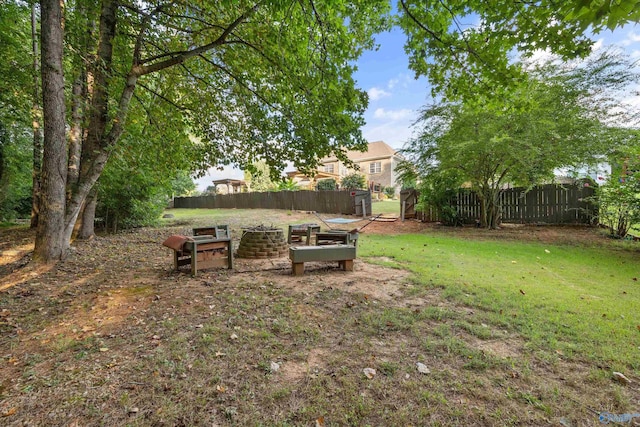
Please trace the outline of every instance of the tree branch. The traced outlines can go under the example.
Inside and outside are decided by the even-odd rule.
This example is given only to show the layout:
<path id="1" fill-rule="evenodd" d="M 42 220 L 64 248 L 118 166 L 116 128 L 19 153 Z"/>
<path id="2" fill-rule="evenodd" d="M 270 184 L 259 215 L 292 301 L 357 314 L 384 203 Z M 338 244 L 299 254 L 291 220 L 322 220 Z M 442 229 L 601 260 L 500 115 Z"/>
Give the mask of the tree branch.
<path id="1" fill-rule="evenodd" d="M 156 96 L 180 111 L 186 111 L 189 109 L 186 107 L 182 106 L 178 104 L 161 94 L 145 85 L 141 83 L 138 83 L 139 86 Z M 143 103 L 139 100 L 141 104 Z"/>
<path id="2" fill-rule="evenodd" d="M 137 76 L 148 74 L 162 70 L 181 63 L 193 57 L 199 56 L 204 53 L 218 46 L 225 44 L 229 35 L 243 22 L 258 9 L 260 3 L 256 3 L 253 7 L 249 9 L 242 14 L 227 27 L 219 37 L 210 43 L 181 53 L 174 57 L 151 65 L 134 67 L 132 71 L 136 73 Z"/>

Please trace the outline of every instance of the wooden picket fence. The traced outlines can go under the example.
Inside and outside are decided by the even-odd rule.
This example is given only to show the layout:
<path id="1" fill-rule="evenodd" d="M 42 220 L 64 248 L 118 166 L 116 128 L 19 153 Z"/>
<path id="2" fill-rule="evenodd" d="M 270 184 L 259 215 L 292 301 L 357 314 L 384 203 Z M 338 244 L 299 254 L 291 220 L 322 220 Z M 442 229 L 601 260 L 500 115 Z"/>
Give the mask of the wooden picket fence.
<path id="1" fill-rule="evenodd" d="M 523 188 L 504 189 L 500 194 L 501 222 L 512 223 L 577 224 L 591 224 L 597 215 L 596 206 L 589 200 L 595 196 L 595 189 L 589 186 L 579 185 L 567 185 L 547 184 L 527 190 Z M 457 196 L 450 203 L 455 206 L 461 220 L 466 223 L 473 223 L 480 218 L 480 202 L 476 193 L 464 189 L 460 189 Z M 418 210 L 416 206 L 419 194 L 416 190 L 404 190 L 401 194 L 401 208 L 404 201 L 405 207 L 405 218 L 417 218 L 426 222 L 435 222 L 440 220 L 435 208 L 429 207 L 423 210 Z"/>

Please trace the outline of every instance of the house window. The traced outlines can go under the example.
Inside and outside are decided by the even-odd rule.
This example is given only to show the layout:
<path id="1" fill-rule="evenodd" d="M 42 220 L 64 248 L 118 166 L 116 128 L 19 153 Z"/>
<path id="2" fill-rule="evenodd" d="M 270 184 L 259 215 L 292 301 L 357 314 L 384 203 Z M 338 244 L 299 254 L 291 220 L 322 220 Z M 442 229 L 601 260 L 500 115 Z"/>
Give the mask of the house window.
<path id="1" fill-rule="evenodd" d="M 324 172 L 329 173 L 334 173 L 334 165 L 332 164 L 327 164 L 329 165 L 324 165 Z"/>
<path id="2" fill-rule="evenodd" d="M 381 173 L 381 162 L 374 162 L 370 163 L 369 173 L 372 174 Z"/>

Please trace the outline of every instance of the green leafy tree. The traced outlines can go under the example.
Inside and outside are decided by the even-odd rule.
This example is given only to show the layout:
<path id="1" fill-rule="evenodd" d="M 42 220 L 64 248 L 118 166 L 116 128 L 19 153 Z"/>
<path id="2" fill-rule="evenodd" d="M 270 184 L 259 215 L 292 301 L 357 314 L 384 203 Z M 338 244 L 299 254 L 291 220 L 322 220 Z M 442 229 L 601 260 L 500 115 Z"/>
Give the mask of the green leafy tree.
<path id="1" fill-rule="evenodd" d="M 202 195 L 216 195 L 216 186 L 207 186 L 205 190 Z"/>
<path id="2" fill-rule="evenodd" d="M 170 196 L 189 196 L 194 193 L 196 189 L 196 185 L 188 172 L 183 170 L 184 171 L 178 171 L 175 178 L 170 182 L 171 187 Z"/>
<path id="3" fill-rule="evenodd" d="M 343 177 L 341 181 L 341 188 L 347 190 L 351 190 L 366 189 L 366 183 L 364 175 L 357 173 L 353 173 Z"/>
<path id="4" fill-rule="evenodd" d="M 331 178 L 327 179 L 323 179 L 318 181 L 317 184 L 317 190 L 322 191 L 332 191 L 337 189 L 337 183 L 335 179 Z"/>
<path id="5" fill-rule="evenodd" d="M 353 78 L 354 61 L 364 49 L 374 47 L 373 34 L 387 27 L 385 16 L 391 6 L 384 0 L 319 3 L 306 1 L 256 2 L 249 1 L 157 4 L 152 3 L 128 4 L 105 0 L 98 3 L 80 0 L 61 9 L 59 1 L 43 0 L 41 4 L 45 131 L 43 175 L 43 226 L 38 228 L 34 258 L 37 263 L 55 261 L 65 255 L 74 225 L 90 193 L 127 129 L 131 104 L 141 92 L 159 94 L 157 102 L 172 105 L 184 114 L 184 119 L 199 138 L 197 166 L 203 171 L 207 166 L 233 163 L 242 167 L 262 158 L 274 169 L 283 169 L 286 159 L 292 159 L 299 170 L 312 171 L 320 158 L 334 152 L 343 159 L 345 149 L 363 149 L 367 145 L 360 132 L 367 103 L 366 93 L 356 88 Z M 79 108 L 66 120 L 63 68 L 67 63 L 74 69 L 83 68 L 77 93 L 83 94 L 83 85 L 92 97 L 73 97 L 72 103 Z M 65 129 L 69 121 L 81 125 L 81 157 L 72 165 L 63 144 Z M 54 173 L 70 166 L 68 174 Z M 160 89 L 170 87 L 173 91 L 161 93 Z M 65 36 L 69 49 L 62 50 Z"/>
<path id="6" fill-rule="evenodd" d="M 528 187 L 547 179 L 551 179 L 556 168 L 597 161 L 599 155 L 606 155 L 612 148 L 615 136 L 619 136 L 619 130 L 608 128 L 605 123 L 619 114 L 606 108 L 611 105 L 599 94 L 624 85 L 618 77 L 625 75 L 629 77 L 628 84 L 638 77 L 624 72 L 631 64 L 622 60 L 614 61 L 606 54 L 597 58 L 594 62 L 568 72 L 559 71 L 555 67 L 540 69 L 517 87 L 505 89 L 499 97 L 487 96 L 479 98 L 479 102 L 452 103 L 442 102 L 426 108 L 422 115 L 424 127 L 418 138 L 410 143 L 403 152 L 412 159 L 423 182 L 425 196 L 431 193 L 443 194 L 443 184 L 455 186 L 450 190 L 456 190 L 462 183 L 469 183 L 481 201 L 481 225 L 494 229 L 500 222 L 499 196 L 504 184 L 509 183 Z"/>
<path id="7" fill-rule="evenodd" d="M 590 53 L 593 41 L 584 34 L 588 26 L 595 34 L 605 28 L 614 29 L 626 23 L 640 21 L 640 2 L 634 0 L 626 1 L 569 0 L 559 2 L 555 0 L 542 0 L 534 2 L 501 2 L 481 0 L 451 0 L 436 2 L 425 0 L 400 0 L 398 5 L 399 15 L 398 22 L 408 37 L 404 48 L 409 56 L 409 66 L 416 74 L 428 77 L 435 93 L 444 94 L 450 99 L 475 98 L 479 85 L 482 93 L 492 92 L 497 85 L 509 85 L 518 81 L 523 75 L 522 70 L 510 58 L 515 50 L 526 57 L 539 50 L 547 50 L 560 55 L 565 59 L 585 57 Z"/>
<path id="8" fill-rule="evenodd" d="M 268 191 L 275 187 L 275 185 L 272 179 L 272 171 L 268 164 L 264 161 L 258 161 L 248 165 L 244 172 L 244 179 L 249 191 L 262 192 Z"/>

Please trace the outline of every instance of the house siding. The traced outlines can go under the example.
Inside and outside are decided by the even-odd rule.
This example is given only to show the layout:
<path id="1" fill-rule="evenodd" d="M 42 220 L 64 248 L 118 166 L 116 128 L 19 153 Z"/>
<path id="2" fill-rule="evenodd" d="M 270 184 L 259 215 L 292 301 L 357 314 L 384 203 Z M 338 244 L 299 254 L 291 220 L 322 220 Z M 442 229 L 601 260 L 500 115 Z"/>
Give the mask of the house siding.
<path id="1" fill-rule="evenodd" d="M 379 141 L 374 143 L 370 143 L 369 147 L 374 147 L 372 150 L 365 153 L 353 153 L 349 156 L 357 167 L 355 170 L 353 167 L 346 167 L 345 164 L 335 158 L 327 158 L 319 163 L 317 171 L 321 172 L 325 172 L 325 166 L 333 165 L 333 172 L 339 181 L 345 176 L 356 172 L 364 175 L 366 183 L 372 188 L 375 185 L 379 185 L 382 192 L 385 187 L 394 187 L 396 190 L 396 194 L 399 194 L 400 187 L 396 184 L 396 170 L 398 162 L 401 157 L 390 147 L 382 141 Z M 382 170 L 378 173 L 370 173 L 370 165 L 375 162 L 379 162 Z"/>

